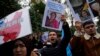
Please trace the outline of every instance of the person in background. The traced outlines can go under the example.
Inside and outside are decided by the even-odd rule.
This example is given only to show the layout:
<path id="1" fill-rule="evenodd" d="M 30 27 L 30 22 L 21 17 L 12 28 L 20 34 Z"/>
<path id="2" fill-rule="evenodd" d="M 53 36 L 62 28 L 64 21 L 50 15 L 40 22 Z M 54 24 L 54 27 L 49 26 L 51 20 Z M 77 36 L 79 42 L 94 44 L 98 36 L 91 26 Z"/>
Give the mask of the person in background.
<path id="1" fill-rule="evenodd" d="M 41 49 L 43 47 L 43 43 L 41 41 L 41 35 L 40 37 L 41 33 L 40 35 L 37 33 L 35 33 L 33 37 L 33 41 L 32 39 L 33 42 L 32 43 L 34 44 L 35 48 Z"/>
<path id="2" fill-rule="evenodd" d="M 82 44 L 84 51 L 84 56 L 100 56 L 100 34 L 96 31 L 96 27 L 94 23 L 92 22 L 94 21 L 88 21 L 84 23 L 83 22 L 83 26 L 85 33 L 82 39 Z"/>
<path id="3" fill-rule="evenodd" d="M 28 52 L 27 54 L 28 50 L 26 49 L 28 49 L 24 40 L 22 39 L 18 39 L 14 41 L 13 54 L 13 56 L 28 56 Z"/>
<path id="4" fill-rule="evenodd" d="M 83 31 L 82 23 L 80 21 L 76 21 L 75 23 L 75 27 L 76 31 L 75 30 L 74 35 L 78 37 L 84 34 L 84 29 Z"/>
<path id="5" fill-rule="evenodd" d="M 80 40 L 82 41 L 79 41 L 79 45 L 78 45 L 73 44 L 73 46 L 81 47 L 79 48 L 81 49 L 77 49 L 78 50 L 76 51 L 81 53 L 77 53 L 77 56 L 80 54 L 80 55 L 87 56 L 100 56 L 100 34 L 96 31 L 95 24 L 94 25 L 93 21 L 87 21 L 82 24 L 82 25 L 85 32 L 85 34 L 79 38 L 82 38 Z M 76 49 L 73 50 L 74 52 L 75 50 Z"/>
<path id="6" fill-rule="evenodd" d="M 31 56 L 41 56 L 41 55 L 38 49 L 36 48 L 35 47 L 31 53 Z"/>
<path id="7" fill-rule="evenodd" d="M 80 21 L 76 21 L 75 23 L 75 27 L 76 31 L 75 31 L 73 36 L 72 37 L 70 41 L 70 45 L 72 53 L 73 56 L 82 56 L 80 55 L 81 51 L 78 51 L 80 48 L 79 44 L 80 46 L 81 36 L 84 35 L 84 32 L 82 28 L 82 23 Z"/>

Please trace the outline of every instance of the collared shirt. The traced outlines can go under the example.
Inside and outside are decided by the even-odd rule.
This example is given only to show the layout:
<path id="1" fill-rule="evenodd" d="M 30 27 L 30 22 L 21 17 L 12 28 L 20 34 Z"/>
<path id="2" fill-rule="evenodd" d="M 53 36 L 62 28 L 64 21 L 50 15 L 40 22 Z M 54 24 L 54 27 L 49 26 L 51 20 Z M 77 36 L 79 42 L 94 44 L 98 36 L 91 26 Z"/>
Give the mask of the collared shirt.
<path id="1" fill-rule="evenodd" d="M 85 40 L 88 40 L 92 37 L 86 33 L 84 35 Z M 97 40 L 98 39 L 100 38 L 100 34 L 96 32 L 96 35 L 94 36 Z"/>
<path id="2" fill-rule="evenodd" d="M 83 46 L 85 54 L 85 56 L 100 56 L 100 34 L 96 32 L 96 34 L 92 37 L 89 35 L 85 33 L 84 35 L 83 42 Z"/>

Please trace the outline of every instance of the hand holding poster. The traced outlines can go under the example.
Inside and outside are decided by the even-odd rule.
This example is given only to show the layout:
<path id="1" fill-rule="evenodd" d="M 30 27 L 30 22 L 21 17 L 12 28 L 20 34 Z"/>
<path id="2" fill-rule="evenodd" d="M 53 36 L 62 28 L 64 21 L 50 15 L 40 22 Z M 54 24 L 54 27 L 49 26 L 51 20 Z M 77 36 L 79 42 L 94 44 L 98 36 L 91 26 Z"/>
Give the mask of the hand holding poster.
<path id="1" fill-rule="evenodd" d="M 62 24 L 61 20 L 60 22 L 62 16 L 64 13 L 64 8 L 65 10 L 64 5 L 61 4 L 53 1 L 47 1 L 47 3 L 45 9 L 44 15 L 42 23 L 42 27 L 43 27 L 56 30 L 61 30 Z"/>
<path id="2" fill-rule="evenodd" d="M 13 40 L 24 36 L 32 33 L 30 22 L 29 13 L 29 7 L 22 9 L 15 12 L 11 14 L 0 20 L 0 44 L 7 42 L 11 40 Z M 27 25 L 27 26 L 26 27 L 26 25 Z"/>

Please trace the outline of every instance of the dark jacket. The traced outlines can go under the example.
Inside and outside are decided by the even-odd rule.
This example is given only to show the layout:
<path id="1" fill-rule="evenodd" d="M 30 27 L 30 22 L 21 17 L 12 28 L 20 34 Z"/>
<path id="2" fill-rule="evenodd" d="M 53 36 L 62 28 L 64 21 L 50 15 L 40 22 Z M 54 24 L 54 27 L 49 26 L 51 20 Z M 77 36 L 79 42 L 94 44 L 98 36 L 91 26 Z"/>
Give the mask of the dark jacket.
<path id="1" fill-rule="evenodd" d="M 81 37 L 76 37 L 75 35 L 71 38 L 70 42 L 72 55 L 75 56 L 84 56 L 83 51 L 84 53 L 83 49 Z"/>
<path id="2" fill-rule="evenodd" d="M 83 35 L 85 36 L 77 37 L 73 37 L 73 39 L 71 39 L 70 46 L 71 44 L 72 52 L 73 56 L 100 56 L 100 34 L 99 33 L 95 33 L 97 34 L 93 37 L 89 36 L 91 35 L 85 34 Z"/>
<path id="3" fill-rule="evenodd" d="M 84 38 L 82 38 L 82 42 L 84 50 L 84 54 L 86 54 L 83 56 L 100 56 L 100 34 L 99 33 L 95 33 L 97 34 L 93 37 L 91 37 L 87 34 L 84 35 Z"/>
<path id="4" fill-rule="evenodd" d="M 67 22 L 66 21 L 63 25 L 64 35 L 63 39 L 61 41 L 57 46 L 58 47 L 51 47 L 43 48 L 41 51 L 42 56 L 66 56 L 66 48 L 70 40 L 71 36 L 71 34 L 70 29 Z"/>

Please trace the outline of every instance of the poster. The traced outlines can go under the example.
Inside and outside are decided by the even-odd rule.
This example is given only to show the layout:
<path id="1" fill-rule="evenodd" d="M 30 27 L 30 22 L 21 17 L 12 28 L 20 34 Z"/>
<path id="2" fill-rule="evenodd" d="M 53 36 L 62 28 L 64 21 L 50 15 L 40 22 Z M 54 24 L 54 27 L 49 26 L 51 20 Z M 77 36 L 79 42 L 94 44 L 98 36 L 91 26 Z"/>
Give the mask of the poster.
<path id="1" fill-rule="evenodd" d="M 29 7 L 22 9 L 10 14 L 2 19 L 0 21 L 0 44 L 2 44 L 9 41 L 14 40 L 21 37 L 25 36 L 32 33 L 31 25 L 30 22 L 29 11 Z"/>
<path id="2" fill-rule="evenodd" d="M 82 22 L 89 21 L 87 20 L 92 20 L 93 21 L 94 16 L 91 10 L 88 2 L 87 1 L 89 0 L 67 0 L 67 3 L 70 8 L 72 12 L 73 18 L 75 14 L 78 14 L 79 17 Z"/>
<path id="3" fill-rule="evenodd" d="M 41 40 L 43 44 L 44 43 L 48 40 L 48 36 L 49 32 L 48 31 L 44 32 L 43 32 L 41 39 L 42 38 Z"/>
<path id="4" fill-rule="evenodd" d="M 87 0 L 88 3 L 90 7 L 91 11 L 92 12 L 94 17 L 100 16 L 100 3 L 95 1 L 96 0 L 92 0 L 92 2 L 90 2 Z"/>
<path id="5" fill-rule="evenodd" d="M 62 26 L 61 18 L 63 14 L 64 16 L 64 9 L 65 9 L 64 5 L 53 1 L 50 1 L 48 0 L 45 8 L 44 15 L 42 23 L 42 27 L 48 28 L 48 29 L 61 30 Z"/>

